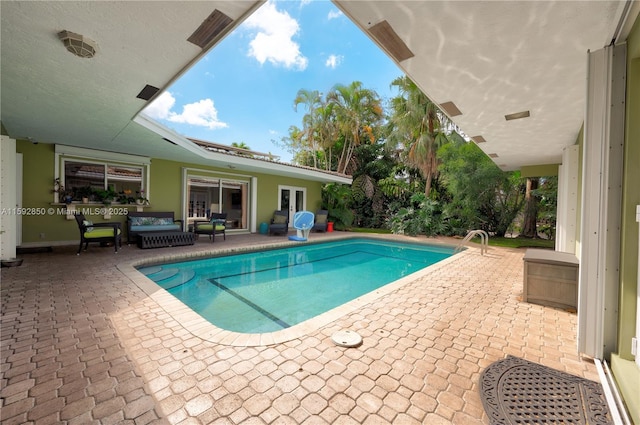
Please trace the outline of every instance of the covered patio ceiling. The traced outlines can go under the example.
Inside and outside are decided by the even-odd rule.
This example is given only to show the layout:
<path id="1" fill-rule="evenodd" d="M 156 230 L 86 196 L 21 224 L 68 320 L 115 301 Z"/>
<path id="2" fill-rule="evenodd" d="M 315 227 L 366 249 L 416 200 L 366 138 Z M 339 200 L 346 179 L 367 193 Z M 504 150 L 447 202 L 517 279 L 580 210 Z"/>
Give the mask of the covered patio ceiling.
<path id="1" fill-rule="evenodd" d="M 391 56 L 431 99 L 440 104 L 453 103 L 462 113 L 452 117 L 464 133 L 478 141 L 487 140 L 478 145 L 506 171 L 529 165 L 559 163 L 563 148 L 576 142 L 584 116 L 587 50 L 603 48 L 615 38 L 629 1 L 469 1 L 335 1 L 336 5 Z M 262 1 L 212 1 L 176 2 L 51 2 L 1 1 L 1 121 L 10 136 L 42 143 L 54 143 L 183 161 L 191 163 L 227 166 L 229 156 L 201 155 L 198 147 L 186 149 L 163 139 L 181 137 L 170 132 L 158 136 L 149 122 L 135 118 L 148 102 L 138 97 L 146 85 L 165 89 L 261 5 Z M 63 30 L 79 33 L 95 42 L 98 51 L 92 59 L 77 57 L 67 52 L 57 34 Z M 216 10 L 228 18 L 201 47 L 188 40 Z M 381 40 L 390 35 L 398 38 L 412 56 L 398 56 L 397 46 Z M 504 115 L 527 111 L 529 118 L 507 121 Z M 239 170 L 253 165 L 241 163 Z M 630 8 L 637 14 L 637 2 Z"/>
<path id="2" fill-rule="evenodd" d="M 638 4 L 625 1 L 362 1 L 334 0 L 335 4 L 398 63 L 399 67 L 435 102 L 441 105 L 465 134 L 470 137 L 504 170 L 514 170 L 524 166 L 560 163 L 563 148 L 575 144 L 584 119 L 587 67 L 586 51 L 600 49 L 611 43 L 623 29 L 618 26 L 626 13 L 638 13 Z M 504 116 L 527 111 L 529 118 L 507 120 Z"/>

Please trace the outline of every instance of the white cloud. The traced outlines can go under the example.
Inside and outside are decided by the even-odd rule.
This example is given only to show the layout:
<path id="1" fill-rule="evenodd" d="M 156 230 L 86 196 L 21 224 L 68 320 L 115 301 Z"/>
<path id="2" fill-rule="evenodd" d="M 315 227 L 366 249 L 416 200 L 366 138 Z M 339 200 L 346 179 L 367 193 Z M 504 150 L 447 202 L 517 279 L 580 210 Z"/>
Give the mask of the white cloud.
<path id="1" fill-rule="evenodd" d="M 144 109 L 145 113 L 152 118 L 165 120 L 169 118 L 170 112 L 174 105 L 176 100 L 171 94 L 170 92 L 164 92 L 159 96 L 150 104 Z"/>
<path id="2" fill-rule="evenodd" d="M 248 28 L 258 30 L 250 45 L 249 56 L 254 57 L 262 64 L 268 61 L 273 64 L 301 70 L 307 69 L 308 59 L 301 53 L 299 44 L 291 39 L 298 33 L 300 28 L 298 22 L 289 15 L 286 11 L 282 12 L 278 11 L 274 3 L 269 0 L 245 21 L 244 25 Z"/>
<path id="3" fill-rule="evenodd" d="M 164 92 L 145 109 L 145 113 L 152 118 L 166 120 L 177 123 L 182 123 L 214 129 L 229 127 L 226 123 L 219 120 L 217 116 L 218 113 L 214 105 L 213 100 L 207 98 L 194 103 L 184 105 L 182 113 L 178 114 L 171 111 L 175 104 L 176 100 L 170 92 Z"/>
<path id="4" fill-rule="evenodd" d="M 341 63 L 343 59 L 343 55 L 337 55 L 331 54 L 327 59 L 325 62 L 325 66 L 334 69 Z"/>
<path id="5" fill-rule="evenodd" d="M 329 21 L 330 20 L 339 18 L 343 16 L 343 12 L 338 10 L 330 10 L 327 17 Z"/>

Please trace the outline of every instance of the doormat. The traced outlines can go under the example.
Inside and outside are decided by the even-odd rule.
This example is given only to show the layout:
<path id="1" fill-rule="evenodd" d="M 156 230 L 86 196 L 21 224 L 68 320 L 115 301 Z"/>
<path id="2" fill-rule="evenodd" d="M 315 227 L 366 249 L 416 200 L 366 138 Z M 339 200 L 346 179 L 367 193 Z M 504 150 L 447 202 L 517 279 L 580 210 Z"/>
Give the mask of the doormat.
<path id="1" fill-rule="evenodd" d="M 480 388 L 482 403 L 492 425 L 529 424 L 570 424 L 574 425 L 587 424 L 613 424 L 601 384 L 556 370 L 509 355 L 507 358 L 493 363 L 482 372 L 480 379 Z"/>

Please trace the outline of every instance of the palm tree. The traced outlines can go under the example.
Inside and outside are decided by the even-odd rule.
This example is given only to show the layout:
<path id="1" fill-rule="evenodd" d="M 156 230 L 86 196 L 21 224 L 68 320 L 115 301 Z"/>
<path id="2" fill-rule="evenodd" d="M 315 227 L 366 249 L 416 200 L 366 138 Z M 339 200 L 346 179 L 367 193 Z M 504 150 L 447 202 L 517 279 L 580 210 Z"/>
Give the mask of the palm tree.
<path id="1" fill-rule="evenodd" d="M 317 130 L 317 109 L 322 106 L 322 98 L 320 93 L 316 90 L 311 91 L 306 89 L 300 89 L 297 93 L 296 97 L 294 100 L 294 110 L 297 110 L 298 105 L 305 104 L 307 112 L 303 118 L 302 140 L 313 156 L 313 164 L 314 168 L 317 168 L 317 151 L 319 150 L 317 138 L 316 134 Z"/>
<path id="2" fill-rule="evenodd" d="M 395 149 L 400 145 L 404 147 L 408 164 L 419 169 L 425 180 L 425 196 L 429 196 L 433 179 L 437 174 L 438 161 L 437 156 L 437 148 L 447 142 L 447 136 L 443 129 L 443 124 L 448 124 L 448 119 L 430 99 L 422 93 L 415 83 L 407 77 L 403 76 L 396 79 L 390 84 L 399 88 L 400 95 L 392 99 L 391 108 L 393 112 L 390 121 L 392 130 L 387 141 L 388 147 Z"/>
<path id="3" fill-rule="evenodd" d="M 373 132 L 371 126 L 378 123 L 382 118 L 382 110 L 380 98 L 375 91 L 363 88 L 362 83 L 357 80 L 348 85 L 337 84 L 327 96 L 327 102 L 334 105 L 338 125 L 344 141 L 338 162 L 337 171 L 344 174 L 351 160 L 355 147 L 361 144 L 364 136 L 373 142 Z"/>

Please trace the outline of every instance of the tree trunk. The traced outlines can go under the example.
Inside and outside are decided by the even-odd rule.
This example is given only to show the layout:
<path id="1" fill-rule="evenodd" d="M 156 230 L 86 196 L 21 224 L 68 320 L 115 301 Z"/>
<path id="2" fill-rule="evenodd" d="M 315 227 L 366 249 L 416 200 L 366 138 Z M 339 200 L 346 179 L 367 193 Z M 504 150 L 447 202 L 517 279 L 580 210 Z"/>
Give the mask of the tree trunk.
<path id="1" fill-rule="evenodd" d="M 524 216 L 523 229 L 520 236 L 530 238 L 539 238 L 537 231 L 537 223 L 538 201 L 537 197 L 530 192 L 538 188 L 539 178 L 527 178 L 525 199 Z"/>

